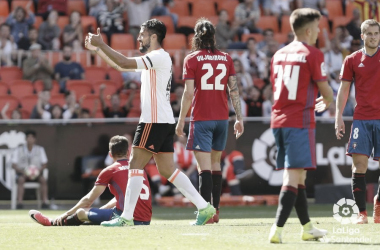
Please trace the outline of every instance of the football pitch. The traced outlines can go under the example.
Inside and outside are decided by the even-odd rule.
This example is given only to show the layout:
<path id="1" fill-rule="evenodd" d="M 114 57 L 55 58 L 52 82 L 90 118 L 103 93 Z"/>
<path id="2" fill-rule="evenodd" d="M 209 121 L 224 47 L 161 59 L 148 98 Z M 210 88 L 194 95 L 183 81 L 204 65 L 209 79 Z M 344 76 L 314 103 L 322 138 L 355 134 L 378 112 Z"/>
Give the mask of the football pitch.
<path id="1" fill-rule="evenodd" d="M 201 226 L 190 226 L 190 222 L 195 219 L 194 208 L 173 208 L 153 207 L 153 218 L 150 226 L 142 226 L 118 228 L 106 228 L 99 226 L 60 227 L 44 227 L 29 219 L 28 210 L 0 210 L 0 249 L 121 249 L 214 249 L 218 250 L 227 249 L 287 249 L 292 250 L 305 249 L 309 250 L 318 249 L 380 249 L 380 224 L 374 224 L 371 216 L 368 225 L 342 225 L 332 217 L 332 205 L 309 205 L 310 214 L 315 225 L 329 231 L 329 236 L 320 242 L 314 241 L 305 242 L 300 239 L 301 227 L 294 211 L 284 228 L 283 237 L 283 244 L 277 245 L 269 244 L 267 239 L 269 231 L 274 219 L 276 206 L 236 207 L 222 207 L 220 214 L 220 222 L 217 224 Z M 63 211 L 43 211 L 47 216 L 54 217 L 60 215 Z M 369 203 L 369 212 L 372 212 L 372 207 Z"/>

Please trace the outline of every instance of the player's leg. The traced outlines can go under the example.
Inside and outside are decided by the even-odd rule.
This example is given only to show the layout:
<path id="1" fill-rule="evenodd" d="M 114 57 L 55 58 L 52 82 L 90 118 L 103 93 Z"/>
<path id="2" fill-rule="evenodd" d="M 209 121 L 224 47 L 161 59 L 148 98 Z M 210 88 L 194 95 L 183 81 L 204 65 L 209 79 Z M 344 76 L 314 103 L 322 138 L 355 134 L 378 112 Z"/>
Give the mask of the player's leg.
<path id="1" fill-rule="evenodd" d="M 304 170 L 300 177 L 298 184 L 298 192 L 295 204 L 295 206 L 294 206 L 301 224 L 302 225 L 304 225 L 311 221 L 310 220 L 308 212 L 308 208 L 306 190 L 305 183 L 307 171 L 305 170 Z"/>
<path id="2" fill-rule="evenodd" d="M 222 153 L 225 147 L 227 141 L 228 131 L 228 119 L 223 121 L 215 121 L 216 126 L 213 132 L 213 136 L 211 156 L 212 172 L 212 182 L 213 184 L 212 189 L 212 193 L 213 205 L 217 211 L 216 215 L 213 217 L 213 221 L 217 223 L 219 220 L 219 207 L 222 185 L 221 159 Z"/>
<path id="3" fill-rule="evenodd" d="M 206 201 L 207 202 L 211 203 L 211 197 L 213 184 L 212 179 L 212 169 L 211 154 L 210 152 L 206 152 L 194 151 L 194 155 L 197 161 L 197 164 L 199 176 L 199 191 L 201 195 Z"/>
<path id="4" fill-rule="evenodd" d="M 352 154 L 352 189 L 353 197 L 359 209 L 360 213 L 356 222 L 358 224 L 364 224 L 368 223 L 366 207 L 366 183 L 365 174 L 367 170 L 368 162 L 368 158 L 366 155 Z"/>
<path id="5" fill-rule="evenodd" d="M 358 224 L 368 223 L 366 207 L 366 185 L 365 174 L 367 170 L 368 164 L 368 159 L 372 152 L 373 147 L 374 143 L 372 137 L 373 139 L 373 129 L 376 129 L 373 126 L 373 121 L 366 121 L 354 120 L 351 129 L 350 139 L 349 140 L 347 150 L 347 154 L 352 156 L 352 189 L 353 197 L 359 209 L 360 213 L 356 222 Z"/>
<path id="6" fill-rule="evenodd" d="M 17 209 L 22 209 L 23 207 L 23 203 L 22 205 L 24 193 L 24 184 L 26 180 L 26 177 L 24 175 L 20 175 L 18 176 L 17 177 L 17 186 L 18 184 L 17 193 Z"/>
<path id="7" fill-rule="evenodd" d="M 375 120 L 374 122 L 373 120 L 374 128 L 374 154 L 373 159 L 377 161 L 379 161 L 380 155 L 380 122 L 379 120 Z M 374 198 L 374 205 L 373 214 L 374 222 L 376 223 L 380 223 L 380 176 L 378 181 L 379 185 L 377 193 L 375 197 Z M 379 163 L 379 167 L 380 169 L 380 165 Z"/>

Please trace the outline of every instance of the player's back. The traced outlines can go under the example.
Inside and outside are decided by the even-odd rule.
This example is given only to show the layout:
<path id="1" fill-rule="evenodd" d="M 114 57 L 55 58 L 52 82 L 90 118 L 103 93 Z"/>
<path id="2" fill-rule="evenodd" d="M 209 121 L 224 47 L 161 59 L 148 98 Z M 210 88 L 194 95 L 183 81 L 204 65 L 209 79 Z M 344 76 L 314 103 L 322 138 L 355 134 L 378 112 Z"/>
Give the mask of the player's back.
<path id="1" fill-rule="evenodd" d="M 128 175 L 129 167 L 128 160 L 119 160 L 102 170 L 97 179 L 96 185 L 108 185 L 110 191 L 115 197 L 117 202 L 116 206 L 119 210 L 123 211 L 124 206 L 124 202 L 125 192 L 128 180 Z M 152 213 L 151 199 L 151 195 L 149 183 L 147 175 L 144 170 L 144 176 L 143 187 L 141 193 L 137 202 L 136 207 L 134 214 L 134 219 L 138 221 L 150 221 Z"/>
<path id="2" fill-rule="evenodd" d="M 203 49 L 190 54 L 185 58 L 183 75 L 185 80 L 194 79 L 194 97 L 192 103 L 191 121 L 208 120 L 224 120 L 228 119 L 228 113 L 227 92 L 229 76 L 234 75 L 235 74 L 232 58 L 226 53 L 216 50 L 212 54 L 212 51 L 207 49 Z"/>
<path id="3" fill-rule="evenodd" d="M 271 128 L 285 127 L 306 128 L 315 128 L 315 123 L 314 110 L 315 102 L 318 92 L 317 81 L 327 81 L 324 66 L 324 57 L 322 52 L 314 47 L 308 45 L 297 41 L 295 41 L 276 52 L 272 59 L 271 66 L 271 79 L 273 90 L 274 103 L 272 109 Z"/>

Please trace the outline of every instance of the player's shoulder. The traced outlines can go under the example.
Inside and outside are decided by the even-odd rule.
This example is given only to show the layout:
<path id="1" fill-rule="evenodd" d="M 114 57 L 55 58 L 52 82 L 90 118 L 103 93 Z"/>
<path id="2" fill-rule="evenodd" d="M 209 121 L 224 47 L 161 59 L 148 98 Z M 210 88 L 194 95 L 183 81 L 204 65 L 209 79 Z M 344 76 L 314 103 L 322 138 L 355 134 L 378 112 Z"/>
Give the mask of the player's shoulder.
<path id="1" fill-rule="evenodd" d="M 107 172 L 112 173 L 123 170 L 127 170 L 129 169 L 129 165 L 128 161 L 117 161 L 103 169 L 102 173 L 103 172 Z"/>
<path id="2" fill-rule="evenodd" d="M 185 60 L 190 60 L 197 57 L 197 56 L 201 54 L 201 51 L 194 51 L 190 52 L 187 56 L 186 54 Z"/>
<path id="3" fill-rule="evenodd" d="M 160 49 L 153 50 L 146 54 L 144 55 L 148 57 L 150 56 L 153 57 L 159 57 L 163 59 L 167 59 L 168 57 L 170 60 L 170 54 L 166 51 L 164 49 L 160 48 Z"/>
<path id="4" fill-rule="evenodd" d="M 360 50 L 355 51 L 346 57 L 346 60 L 351 60 L 355 58 L 361 58 L 365 53 L 364 54 L 363 49 L 358 49 Z"/>

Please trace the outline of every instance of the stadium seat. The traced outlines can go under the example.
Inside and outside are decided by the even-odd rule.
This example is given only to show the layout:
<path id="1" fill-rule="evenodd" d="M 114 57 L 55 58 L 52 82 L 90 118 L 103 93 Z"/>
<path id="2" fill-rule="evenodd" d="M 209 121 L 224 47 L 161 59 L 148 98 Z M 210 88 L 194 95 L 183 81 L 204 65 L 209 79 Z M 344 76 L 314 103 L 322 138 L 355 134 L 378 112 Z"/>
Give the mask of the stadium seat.
<path id="1" fill-rule="evenodd" d="M 330 32 L 330 28 L 327 17 L 323 16 L 321 16 L 319 27 L 320 29 L 320 34 L 324 32 L 323 31 L 325 28 L 329 34 L 331 31 Z"/>
<path id="2" fill-rule="evenodd" d="M 356 9 L 357 8 L 354 2 L 348 1 L 346 1 L 345 16 L 349 18 L 352 18 L 353 17 L 353 13 L 354 9 Z"/>
<path id="3" fill-rule="evenodd" d="M 61 30 L 61 34 L 63 30 L 64 30 L 65 26 L 69 24 L 69 17 L 67 16 L 59 16 L 58 19 L 57 24 L 60 28 Z"/>
<path id="4" fill-rule="evenodd" d="M 27 95 L 23 97 L 20 101 L 20 102 L 22 109 L 28 111 L 30 113 L 31 113 L 34 107 L 37 103 L 38 99 L 38 95 L 34 94 L 32 95 Z"/>
<path id="5" fill-rule="evenodd" d="M 105 68 L 101 67 L 93 66 L 89 66 L 91 67 L 86 67 L 84 68 L 85 72 L 85 79 L 89 81 L 96 81 L 106 79 L 106 75 L 107 73 Z"/>
<path id="6" fill-rule="evenodd" d="M 31 114 L 32 113 L 24 109 L 19 109 L 19 111 L 21 114 L 21 119 L 29 119 Z M 10 116 L 11 118 L 11 115 Z"/>
<path id="7" fill-rule="evenodd" d="M 242 42 L 246 42 L 250 37 L 252 37 L 257 41 L 255 42 L 259 42 L 263 40 L 263 35 L 261 34 L 256 34 L 253 33 L 249 34 L 243 34 L 242 37 Z"/>
<path id="8" fill-rule="evenodd" d="M 14 96 L 20 100 L 25 96 L 34 94 L 34 88 L 32 82 L 27 80 L 17 80 L 10 82 L 9 87 L 12 96 Z"/>
<path id="9" fill-rule="evenodd" d="M 280 44 L 282 44 L 286 42 L 287 40 L 287 34 L 285 33 L 275 33 L 274 36 L 274 40 L 275 40 Z"/>
<path id="10" fill-rule="evenodd" d="M 190 14 L 189 9 L 189 5 L 187 1 L 174 1 L 174 5 L 168 9 L 171 11 L 169 12 L 177 14 L 178 16 L 182 18 L 182 16 L 189 16 Z"/>
<path id="11" fill-rule="evenodd" d="M 24 8 L 26 11 L 26 7 L 30 1 L 31 0 L 13 0 L 11 3 L 11 11 L 14 11 L 16 7 L 20 6 Z M 31 11 L 34 13 L 35 13 L 34 5 L 32 3 L 30 6 Z"/>
<path id="12" fill-rule="evenodd" d="M 0 80 L 3 82 L 7 83 L 13 80 L 22 79 L 23 75 L 23 74 L 20 68 L 15 66 L 13 67 L 4 67 L 0 68 Z"/>
<path id="13" fill-rule="evenodd" d="M 9 14 L 9 9 L 8 2 L 6 1 L 0 1 L 0 16 L 7 17 Z"/>
<path id="14" fill-rule="evenodd" d="M 90 110 L 91 113 L 94 108 L 94 107 L 96 104 L 96 102 L 100 102 L 99 97 L 99 96 L 94 94 L 91 94 L 84 96 L 83 99 L 81 106 L 82 108 L 86 108 Z M 97 108 L 101 110 L 100 103 Z"/>
<path id="15" fill-rule="evenodd" d="M 111 37 L 110 47 L 111 47 L 115 50 L 119 51 L 120 50 L 134 50 L 135 48 L 135 42 L 134 37 L 130 34 L 113 34 Z"/>
<path id="16" fill-rule="evenodd" d="M 220 3 L 220 5 L 218 2 L 218 11 L 222 10 L 220 9 L 225 9 L 228 13 L 229 17 L 229 21 L 233 21 L 235 17 L 235 10 L 240 1 L 236 0 L 225 0 Z"/>
<path id="17" fill-rule="evenodd" d="M 193 33 L 191 34 L 189 34 L 187 38 L 187 48 L 190 49 L 191 49 L 192 45 L 192 40 L 195 34 Z"/>
<path id="18" fill-rule="evenodd" d="M 9 89 L 8 90 L 8 85 L 6 83 L 2 82 L 0 82 L 0 94 L 1 96 L 9 94 L 8 93 Z"/>
<path id="19" fill-rule="evenodd" d="M 97 22 L 95 18 L 96 17 L 90 16 L 82 16 L 81 18 L 81 22 L 84 35 L 85 34 L 86 34 L 92 30 L 95 33 L 98 26 L 97 27 Z"/>
<path id="20" fill-rule="evenodd" d="M 10 177 L 12 181 L 11 192 L 11 209 L 16 209 L 17 197 L 17 192 L 18 186 L 16 182 L 16 173 L 14 169 L 11 169 L 11 175 Z M 40 183 L 38 182 L 25 182 L 24 184 L 24 188 L 27 189 L 35 189 L 37 200 L 37 206 L 40 210 L 42 204 L 41 197 Z M 43 175 L 46 180 L 48 180 L 48 170 L 47 168 L 43 170 Z"/>
<path id="21" fill-rule="evenodd" d="M 35 21 L 33 25 L 37 30 L 43 22 L 43 18 L 40 16 L 36 16 L 35 19 Z"/>
<path id="22" fill-rule="evenodd" d="M 194 27 L 198 18 L 193 16 L 181 16 L 178 21 L 177 27 L 179 28 L 182 27 L 190 27 L 188 28 L 194 29 Z"/>
<path id="23" fill-rule="evenodd" d="M 217 15 L 215 8 L 215 5 L 213 1 L 200 1 L 197 3 L 192 4 L 192 16 L 199 18 L 202 17 L 214 16 Z"/>
<path id="24" fill-rule="evenodd" d="M 0 25 L 4 23 L 5 23 L 6 19 L 6 17 L 4 16 L 0 16 Z"/>
<path id="25" fill-rule="evenodd" d="M 343 10 L 342 1 L 340 0 L 328 0 L 330 1 L 326 1 L 326 8 L 328 11 L 328 15 L 330 20 L 331 20 L 335 17 L 339 16 L 343 16 Z"/>
<path id="26" fill-rule="evenodd" d="M 186 36 L 182 34 L 167 34 L 166 37 L 163 42 L 163 47 L 165 50 L 169 50 L 182 49 L 187 47 L 186 40 Z"/>
<path id="27" fill-rule="evenodd" d="M 150 18 L 155 19 L 162 21 L 166 26 L 167 30 L 167 34 L 172 33 L 176 32 L 175 31 L 175 29 L 173 21 L 171 17 L 172 16 L 153 16 Z"/>
<path id="28" fill-rule="evenodd" d="M 9 103 L 9 110 L 13 110 L 19 106 L 19 102 L 17 98 L 13 96 L 9 95 L 3 95 L 1 96 L 0 97 L 0 111 L 3 108 L 6 103 Z"/>
<path id="29" fill-rule="evenodd" d="M 120 71 L 117 70 L 112 68 L 108 68 L 107 71 L 108 78 L 116 83 L 118 88 L 121 88 L 123 83 L 123 78 Z"/>
<path id="30" fill-rule="evenodd" d="M 86 10 L 85 2 L 80 0 L 69 0 L 67 5 L 68 11 L 68 15 L 69 15 L 74 11 L 75 11 L 79 12 L 81 16 L 85 16 L 87 15 Z"/>
<path id="31" fill-rule="evenodd" d="M 103 80 L 99 81 L 95 81 L 93 84 L 93 89 L 95 94 L 98 95 L 100 94 L 100 86 L 105 83 L 106 87 L 104 90 L 104 95 L 106 96 L 111 95 L 117 92 L 118 86 L 116 82 L 109 80 Z"/>
<path id="32" fill-rule="evenodd" d="M 90 82 L 86 80 L 68 80 L 66 83 L 66 89 L 71 91 L 75 91 L 76 97 L 78 99 L 85 95 L 92 94 L 93 90 L 91 82 Z"/>
<path id="33" fill-rule="evenodd" d="M 281 19 L 281 33 L 286 34 L 287 34 L 292 31 L 290 23 L 289 16 L 282 16 Z"/>
<path id="34" fill-rule="evenodd" d="M 54 68 L 57 63 L 63 60 L 62 52 L 58 51 L 47 51 L 45 54 L 45 58 L 49 61 L 50 65 Z"/>
<path id="35" fill-rule="evenodd" d="M 65 105 L 66 103 L 65 97 L 64 94 L 54 94 L 56 95 L 51 95 L 50 102 L 50 104 L 54 105 L 57 104 L 61 106 Z"/>
<path id="36" fill-rule="evenodd" d="M 218 16 L 207 16 L 207 19 L 215 26 L 218 24 L 219 18 Z"/>
<path id="37" fill-rule="evenodd" d="M 271 29 L 276 33 L 278 33 L 279 32 L 278 21 L 277 17 L 273 16 L 261 16 L 257 22 L 256 24 L 258 28 L 262 29 L 263 31 L 270 28 Z"/>
<path id="38" fill-rule="evenodd" d="M 72 55 L 72 61 L 74 61 L 80 64 L 81 64 L 82 67 L 89 67 L 91 64 L 91 52 L 87 50 L 79 52 L 73 52 Z"/>
<path id="39" fill-rule="evenodd" d="M 34 89 L 36 94 L 37 94 L 43 90 L 44 90 L 44 84 L 42 80 L 38 80 L 34 82 Z M 53 80 L 52 83 L 52 87 L 50 91 L 51 95 L 59 94 L 60 88 L 60 87 L 57 81 L 55 80 Z"/>
<path id="40" fill-rule="evenodd" d="M 341 16 L 337 16 L 332 19 L 333 24 L 332 33 L 336 34 L 335 33 L 335 31 L 336 27 L 341 26 L 345 26 L 349 23 L 351 19 L 349 17 Z"/>

